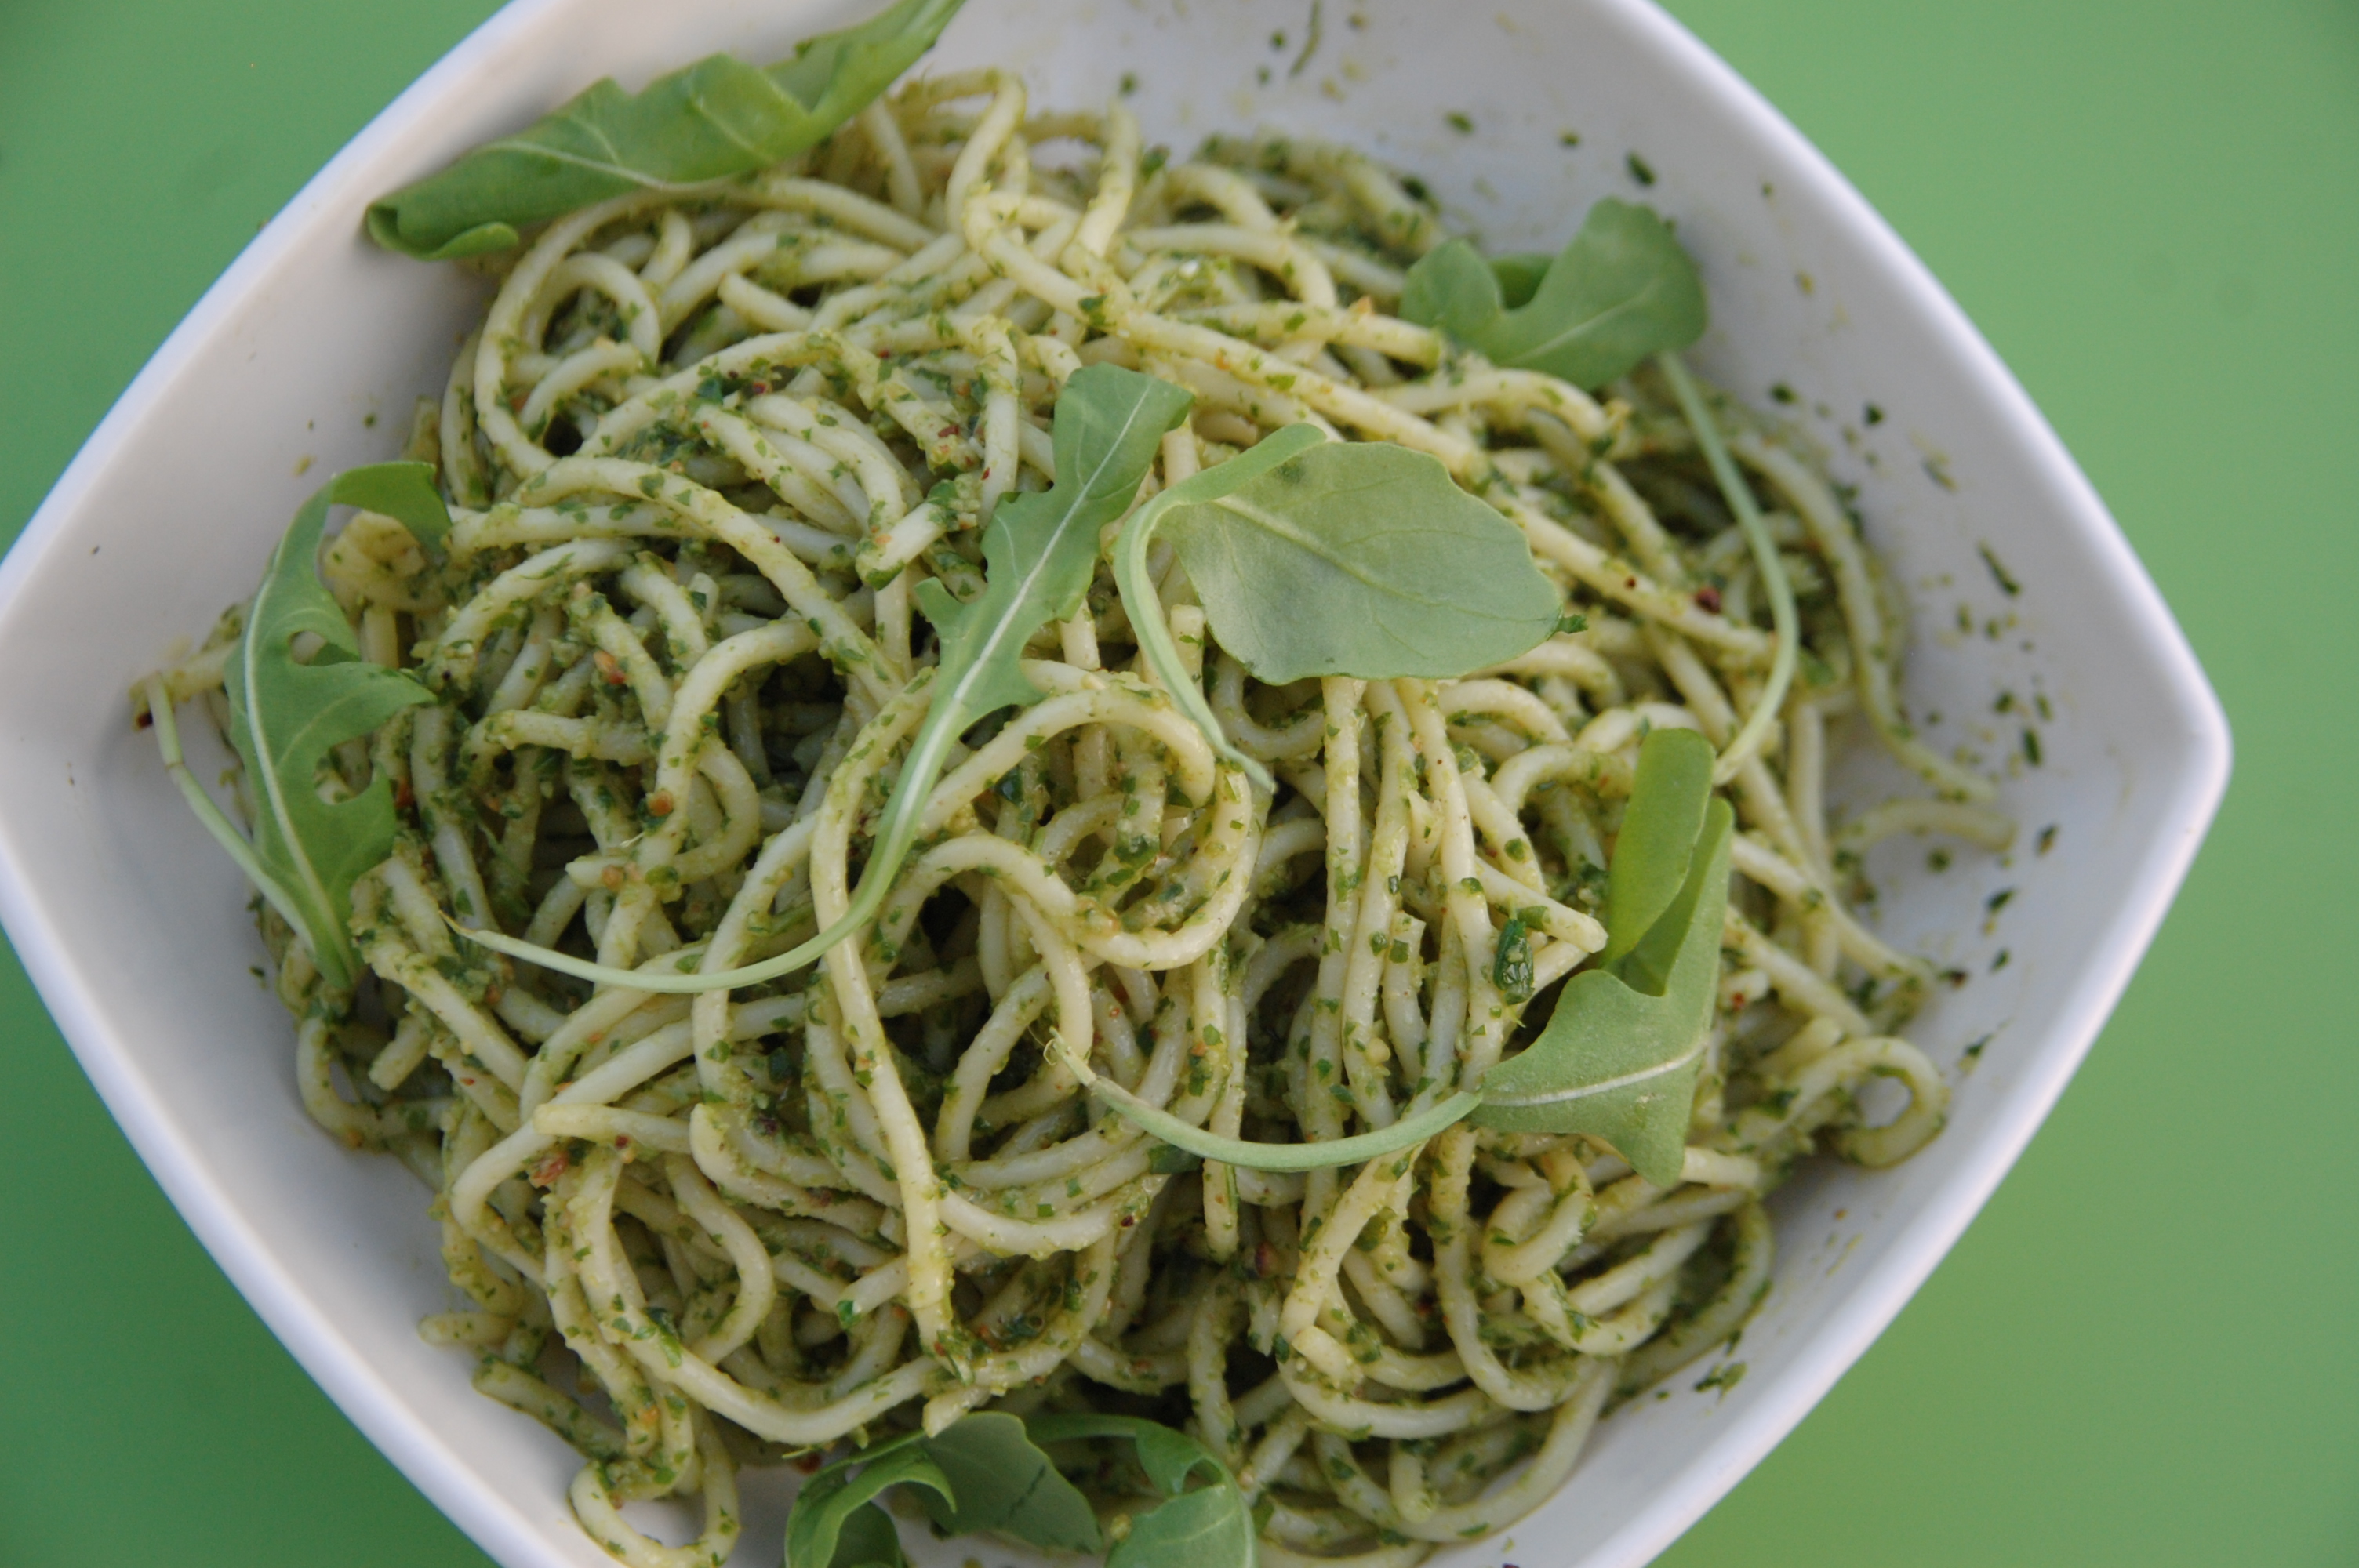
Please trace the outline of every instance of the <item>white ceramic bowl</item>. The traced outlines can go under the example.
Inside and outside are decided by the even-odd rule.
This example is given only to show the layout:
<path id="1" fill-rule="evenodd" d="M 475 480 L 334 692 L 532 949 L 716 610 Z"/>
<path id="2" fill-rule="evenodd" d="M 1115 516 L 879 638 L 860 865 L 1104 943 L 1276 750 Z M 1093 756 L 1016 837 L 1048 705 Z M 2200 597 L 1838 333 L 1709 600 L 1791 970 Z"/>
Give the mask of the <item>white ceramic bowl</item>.
<path id="1" fill-rule="evenodd" d="M 1896 1171 L 1816 1170 L 1779 1196 L 1777 1286 L 1743 1340 L 1741 1384 L 1645 1401 L 1608 1420 L 1570 1485 L 1509 1537 L 1452 1550 L 1449 1563 L 1641 1563 L 1691 1522 L 1797 1422 L 1896 1314 L 1992 1191 L 2074 1070 L 2156 928 L 2223 791 L 2230 750 L 2222 713 L 2170 616 L 2102 505 L 2017 384 L 1913 255 L 1784 120 L 1680 27 L 1639 0 L 1499 0 L 1473 8 L 1396 0 L 1328 0 L 1320 47 L 1296 74 L 1307 5 L 1204 0 L 972 0 L 930 63 L 1018 63 L 1043 103 L 1099 102 L 1129 69 L 1150 135 L 1185 146 L 1212 129 L 1266 124 L 1346 139 L 1415 170 L 1494 244 L 1555 248 L 1595 196 L 1635 194 L 1634 154 L 1708 278 L 1715 325 L 1698 352 L 1704 369 L 1755 401 L 1789 387 L 1919 608 L 1907 695 L 1935 741 L 1986 752 L 2027 839 L 2009 862 L 1964 852 L 1944 875 L 1908 839 L 1874 860 L 1884 931 L 1974 977 L 1935 1000 L 1911 1032 L 1957 1079 L 1947 1133 Z M 278 1336 L 373 1441 L 494 1557 L 514 1568 L 605 1564 L 562 1500 L 574 1456 L 539 1427 L 472 1393 L 466 1357 L 421 1344 L 416 1319 L 451 1305 L 419 1187 L 395 1162 L 347 1153 L 310 1124 L 292 1091 L 288 1021 L 247 971 L 259 957 L 237 874 L 190 817 L 126 711 L 126 684 L 253 588 L 265 553 L 324 472 L 385 456 L 414 395 L 436 390 L 479 292 L 456 273 L 385 255 L 360 237 L 364 202 L 532 118 L 603 72 L 636 82 L 716 48 L 763 60 L 870 7 L 855 0 L 516 0 L 406 92 L 310 182 L 203 298 L 102 424 L 0 568 L 0 908 L 24 962 L 107 1103 L 192 1227 Z M 785 1485 L 756 1480 L 739 1564 L 777 1562 Z M 1870 798 L 1897 777 L 1862 753 L 1838 773 L 1850 799 Z M 1989 928 L 1984 900 L 2003 886 L 2018 890 Z"/>

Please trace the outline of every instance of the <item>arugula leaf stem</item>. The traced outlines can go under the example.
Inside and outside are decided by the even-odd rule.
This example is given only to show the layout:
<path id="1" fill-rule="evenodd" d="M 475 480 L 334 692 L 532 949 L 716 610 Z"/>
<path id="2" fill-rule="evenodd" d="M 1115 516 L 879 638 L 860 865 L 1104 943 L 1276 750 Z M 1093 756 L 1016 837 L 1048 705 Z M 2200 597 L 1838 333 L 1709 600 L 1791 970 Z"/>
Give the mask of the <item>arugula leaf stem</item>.
<path id="1" fill-rule="evenodd" d="M 824 930 L 787 952 L 750 965 L 712 972 L 664 973 L 610 966 L 580 958 L 491 930 L 462 927 L 445 917 L 453 933 L 510 957 L 584 980 L 632 989 L 669 994 L 690 994 L 756 985 L 788 975 L 811 964 L 876 915 L 918 836 L 924 808 L 958 733 L 954 708 L 937 703 L 930 708 L 904 760 L 895 792 L 877 825 L 869 860 L 846 911 Z M 921 671 L 910 688 L 914 693 L 934 679 L 935 671 Z"/>
<path id="2" fill-rule="evenodd" d="M 1791 585 L 1752 492 L 1739 472 L 1702 395 L 1675 350 L 1664 350 L 1657 360 L 1696 437 L 1718 486 L 1745 535 L 1769 598 L 1776 647 L 1767 682 L 1741 728 L 1722 752 L 1712 772 L 1712 784 L 1724 785 L 1760 748 L 1779 714 L 1796 670 L 1799 645 L 1799 622 Z"/>
<path id="3" fill-rule="evenodd" d="M 1358 1163 L 1421 1143 L 1474 1111 L 1484 1101 L 1479 1092 L 1462 1090 L 1427 1108 L 1375 1131 L 1314 1143 L 1276 1144 L 1226 1137 L 1187 1124 L 1094 1072 L 1079 1053 L 1056 1034 L 1050 1043 L 1060 1057 L 1095 1096 L 1112 1110 L 1156 1138 L 1208 1160 L 1265 1172 L 1298 1172 Z"/>
<path id="4" fill-rule="evenodd" d="M 264 866 L 252 846 L 204 789 L 184 761 L 172 701 L 162 676 L 151 674 L 145 682 L 145 692 L 165 767 L 194 814 L 257 890 L 312 952 L 316 966 L 321 948 L 295 899 Z"/>

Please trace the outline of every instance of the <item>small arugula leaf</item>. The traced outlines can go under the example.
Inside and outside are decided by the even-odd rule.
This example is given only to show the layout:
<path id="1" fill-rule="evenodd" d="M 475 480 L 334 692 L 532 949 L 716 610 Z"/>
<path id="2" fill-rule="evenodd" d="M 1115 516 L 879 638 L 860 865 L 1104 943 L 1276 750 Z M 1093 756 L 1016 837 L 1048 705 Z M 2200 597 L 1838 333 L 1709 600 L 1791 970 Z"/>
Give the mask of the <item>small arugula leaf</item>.
<path id="1" fill-rule="evenodd" d="M 1410 267 L 1407 275 L 1399 305 L 1402 319 L 1438 330 L 1463 343 L 1479 346 L 1478 337 L 1493 326 L 1506 307 L 1503 293 L 1507 280 L 1493 269 L 1471 243 L 1462 237 L 1444 242 Z M 1527 269 L 1516 267 L 1511 275 L 1536 293 L 1541 279 L 1530 277 Z"/>
<path id="2" fill-rule="evenodd" d="M 1274 433 L 1245 452 L 1164 492 L 1133 515 L 1115 547 L 1115 572 L 1125 607 L 1152 666 L 1223 754 L 1265 783 L 1267 773 L 1230 746 L 1172 646 L 1147 568 L 1147 547 L 1158 535 L 1173 543 L 1219 643 L 1259 680 L 1276 685 L 1319 676 L 1447 677 L 1521 655 L 1554 632 L 1562 596 L 1538 569 L 1522 533 L 1495 511 L 1460 489 L 1436 458 L 1384 442 L 1326 442 L 1313 426 L 1297 425 Z"/>
<path id="3" fill-rule="evenodd" d="M 656 80 L 635 95 L 604 78 L 524 132 L 486 144 L 439 173 L 375 201 L 367 211 L 366 229 L 381 246 L 420 259 L 443 260 L 512 247 L 524 228 L 633 190 L 670 190 L 758 170 L 816 145 L 870 103 L 930 47 L 964 0 L 901 0 L 870 22 L 806 41 L 791 59 L 763 70 L 727 55 L 714 55 Z"/>
<path id="4" fill-rule="evenodd" d="M 927 1453 L 921 1436 L 912 1433 L 826 1465 L 804 1482 L 788 1516 L 784 1560 L 786 1568 L 899 1568 L 904 1560 L 893 1522 L 873 1500 L 892 1486 L 907 1484 L 927 1488 L 954 1508 L 957 1502 L 952 1484 Z"/>
<path id="5" fill-rule="evenodd" d="M 1258 1562 L 1257 1534 L 1249 1507 L 1234 1476 L 1212 1452 L 1185 1433 L 1146 1419 L 1109 1415 L 1036 1415 L 1026 1424 L 1033 1440 L 1043 1444 L 1099 1438 L 1126 1439 L 1132 1443 L 1150 1484 L 1168 1499 L 1148 1512 L 1134 1515 L 1129 1531 L 1108 1553 L 1106 1568 L 1255 1568 Z M 1188 1490 L 1190 1479 L 1201 1473 L 1210 1484 Z"/>
<path id="6" fill-rule="evenodd" d="M 930 579 L 919 585 L 918 600 L 939 632 L 940 650 L 926 713 L 906 753 L 853 901 L 841 919 L 799 947 L 756 964 L 712 973 L 645 972 L 594 964 L 493 932 L 469 929 L 462 935 L 506 954 L 577 978 L 650 991 L 690 993 L 756 984 L 804 968 L 875 915 L 914 843 L 928 798 L 960 733 L 1001 707 L 1030 705 L 1041 696 L 1019 668 L 1023 647 L 1038 629 L 1078 613 L 1097 560 L 1101 532 L 1131 504 L 1155 459 L 1162 436 L 1185 417 L 1193 396 L 1169 383 L 1111 364 L 1075 372 L 1057 399 L 1052 439 L 1057 477 L 1050 490 L 1004 498 L 984 533 L 986 578 L 983 592 L 963 606 Z"/>
<path id="7" fill-rule="evenodd" d="M 231 741 L 243 764 L 256 814 L 250 845 L 185 773 L 168 702 L 152 703 L 170 767 L 197 815 L 309 948 L 324 981 L 335 991 L 350 991 L 358 978 L 359 961 L 347 928 L 353 883 L 392 851 L 397 823 L 389 783 L 380 777 L 350 798 L 331 802 L 321 795 L 318 778 L 333 747 L 371 734 L 403 708 L 433 700 L 426 687 L 410 676 L 366 662 L 348 619 L 317 576 L 317 556 L 330 506 L 349 503 L 393 515 L 429 548 L 438 547 L 451 524 L 426 463 L 386 463 L 345 471 L 319 489 L 299 510 L 268 562 L 225 673 Z M 298 660 L 294 643 L 307 633 L 320 641 L 308 661 Z"/>
<path id="8" fill-rule="evenodd" d="M 1488 263 L 1463 239 L 1451 240 L 1421 258 L 1408 274 L 1400 308 L 1404 319 L 1438 329 L 1504 367 L 1537 370 L 1590 389 L 1618 378 L 1652 353 L 1686 347 L 1701 337 L 1707 319 L 1703 292 L 1691 261 L 1662 219 L 1647 207 L 1606 197 L 1592 206 L 1580 231 L 1533 285 L 1528 256 Z"/>
<path id="9" fill-rule="evenodd" d="M 1566 981 L 1548 1026 L 1528 1048 L 1484 1075 L 1474 1122 L 1501 1130 L 1585 1134 L 1609 1141 L 1647 1181 L 1669 1187 L 1680 1178 L 1694 1091 L 1715 1000 L 1734 818 L 1726 801 L 1714 797 L 1705 803 L 1699 831 L 1690 837 L 1676 893 L 1618 963 L 1582 971 Z M 1648 815 L 1663 824 L 1680 821 L 1699 759 L 1708 778 L 1712 749 L 1690 730 L 1664 730 L 1651 734 L 1642 749 L 1640 786 L 1674 799 L 1647 801 Z M 1642 830 L 1659 835 L 1662 853 L 1629 874 L 1653 882 L 1663 875 L 1673 829 L 1642 825 Z M 1632 895 L 1623 907 L 1641 909 L 1653 901 Z"/>
<path id="10" fill-rule="evenodd" d="M 935 1524 L 948 1536 L 993 1530 L 1049 1550 L 1081 1552 L 1100 1551 L 1103 1538 L 1088 1499 L 1028 1437 L 1023 1422 L 1011 1414 L 986 1411 L 968 1414 L 921 1444 L 961 1501 L 953 1503 L 923 1494 L 919 1499 Z"/>

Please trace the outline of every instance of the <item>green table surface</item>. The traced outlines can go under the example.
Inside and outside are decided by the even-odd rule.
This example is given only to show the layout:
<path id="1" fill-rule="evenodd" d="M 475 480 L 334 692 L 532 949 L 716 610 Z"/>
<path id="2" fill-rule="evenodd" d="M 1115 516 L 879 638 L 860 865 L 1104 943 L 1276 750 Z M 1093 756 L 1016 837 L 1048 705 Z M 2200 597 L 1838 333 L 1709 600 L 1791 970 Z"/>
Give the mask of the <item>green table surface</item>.
<path id="1" fill-rule="evenodd" d="M 2347 0 L 1679 0 L 1672 8 L 1813 137 L 1930 265 L 2047 411 L 2162 587 L 2228 707 L 2240 755 L 2224 810 L 2144 968 L 2050 1123 L 1926 1290 L 1799 1429 L 1662 1560 L 1669 1564 L 2299 1564 L 2359 1563 L 2359 1187 L 2349 1130 L 2359 1079 L 2349 1024 L 2348 891 L 2359 879 L 2359 835 L 2332 816 L 2335 782 L 2359 771 L 2352 587 L 2359 580 L 2359 7 Z M 231 1289 L 132 1155 L 10 957 L 0 960 L 0 1555 L 13 1568 L 311 1564 L 454 1568 L 485 1560 L 337 1413 Z M 11 538 L 114 398 L 218 272 L 328 156 L 492 8 L 485 0 L 330 5 L 289 0 L 4 0 L 0 20 L 0 529 Z"/>

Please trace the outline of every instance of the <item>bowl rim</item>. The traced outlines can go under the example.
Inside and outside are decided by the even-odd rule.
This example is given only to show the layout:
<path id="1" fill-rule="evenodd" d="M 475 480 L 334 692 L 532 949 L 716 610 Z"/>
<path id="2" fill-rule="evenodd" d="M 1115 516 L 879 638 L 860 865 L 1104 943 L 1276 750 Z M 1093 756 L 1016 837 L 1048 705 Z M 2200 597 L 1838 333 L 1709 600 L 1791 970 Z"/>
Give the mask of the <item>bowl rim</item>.
<path id="1" fill-rule="evenodd" d="M 1658 1554 L 1718 1500 L 1809 1412 L 1912 1296 L 2006 1176 L 2081 1064 L 2160 925 L 2225 791 L 2233 753 L 2225 715 L 2174 617 L 2102 501 L 2016 378 L 1908 245 L 1797 128 L 1685 26 L 1647 0 L 1588 0 L 1588 4 L 1733 113 L 1744 134 L 1810 178 L 1836 230 L 1904 293 L 1908 308 L 1937 336 L 1952 369 L 2006 425 L 2038 478 L 2059 500 L 2095 557 L 2093 569 L 2116 590 L 2171 708 L 2181 760 L 2161 789 L 2153 838 L 2045 1030 L 2054 1044 L 2025 1061 L 1978 1158 L 1933 1190 L 1892 1245 L 1795 1349 L 1779 1372 L 1779 1396 L 1745 1406 L 1593 1550 L 1597 1561 L 1636 1563 Z M 207 1171 L 188 1134 L 125 1057 L 6 833 L 0 833 L 0 920 L 44 1002 L 112 1114 L 191 1230 L 278 1339 L 372 1443 L 489 1555 L 506 1563 L 545 1561 L 546 1533 L 516 1501 L 499 1495 L 421 1420 L 299 1284 Z M 120 447 L 173 393 L 209 341 L 271 273 L 347 213 L 353 174 L 408 136 L 467 74 L 576 0 L 509 0 L 396 97 L 316 172 L 208 288 L 108 409 L 0 562 L 0 622 L 10 617 Z"/>

